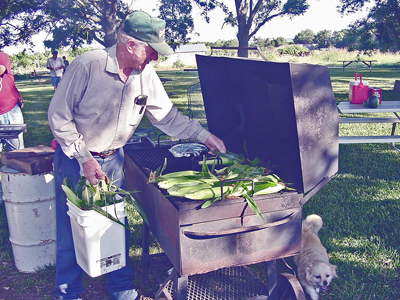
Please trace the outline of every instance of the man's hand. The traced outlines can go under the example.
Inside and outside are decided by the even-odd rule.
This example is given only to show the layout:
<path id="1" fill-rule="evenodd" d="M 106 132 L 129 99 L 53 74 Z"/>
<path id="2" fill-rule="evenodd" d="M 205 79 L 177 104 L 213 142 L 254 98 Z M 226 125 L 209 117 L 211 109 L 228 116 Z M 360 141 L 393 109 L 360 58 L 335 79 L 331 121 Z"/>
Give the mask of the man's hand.
<path id="1" fill-rule="evenodd" d="M 206 146 L 212 151 L 219 151 L 223 153 L 226 153 L 226 148 L 223 141 L 214 135 L 212 133 L 205 143 Z"/>
<path id="2" fill-rule="evenodd" d="M 105 176 L 100 166 L 96 160 L 96 159 L 92 157 L 91 159 L 90 159 L 86 162 L 82 164 L 83 172 L 84 175 L 87 179 L 92 185 L 96 185 L 100 182 L 99 181 L 104 179 L 106 177 Z"/>
<path id="3" fill-rule="evenodd" d="M 24 106 L 24 102 L 21 98 L 17 103 L 21 110 Z"/>
<path id="4" fill-rule="evenodd" d="M 0 65 L 0 76 L 4 74 L 6 71 L 6 67 L 4 65 Z"/>

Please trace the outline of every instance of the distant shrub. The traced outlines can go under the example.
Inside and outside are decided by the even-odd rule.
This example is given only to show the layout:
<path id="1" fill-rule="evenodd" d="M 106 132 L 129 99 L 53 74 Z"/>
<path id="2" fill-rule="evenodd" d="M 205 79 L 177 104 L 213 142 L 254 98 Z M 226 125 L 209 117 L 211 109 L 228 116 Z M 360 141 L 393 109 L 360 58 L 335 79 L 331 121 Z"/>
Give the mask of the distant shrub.
<path id="1" fill-rule="evenodd" d="M 177 69 L 185 67 L 185 65 L 182 61 L 178 60 L 177 61 L 173 63 L 173 68 L 176 68 Z"/>
<path id="2" fill-rule="evenodd" d="M 310 50 L 302 46 L 298 45 L 288 45 L 290 46 L 285 46 L 285 47 L 278 50 L 281 55 L 302 56 L 303 56 L 310 52 Z"/>

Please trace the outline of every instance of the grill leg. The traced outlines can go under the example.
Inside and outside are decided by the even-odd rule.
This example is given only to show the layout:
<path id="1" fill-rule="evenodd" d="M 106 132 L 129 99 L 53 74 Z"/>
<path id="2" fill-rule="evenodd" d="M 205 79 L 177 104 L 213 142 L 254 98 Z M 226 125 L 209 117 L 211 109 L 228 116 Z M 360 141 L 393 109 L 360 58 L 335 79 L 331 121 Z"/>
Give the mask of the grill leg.
<path id="1" fill-rule="evenodd" d="M 178 272 L 174 269 L 175 273 L 174 272 L 173 283 L 173 300 L 186 300 L 187 290 L 188 280 L 188 276 L 179 276 Z"/>
<path id="2" fill-rule="evenodd" d="M 277 290 L 277 271 L 276 260 L 272 260 L 267 262 L 268 272 L 268 283 L 269 295 L 268 300 L 276 300 L 278 299 Z"/>

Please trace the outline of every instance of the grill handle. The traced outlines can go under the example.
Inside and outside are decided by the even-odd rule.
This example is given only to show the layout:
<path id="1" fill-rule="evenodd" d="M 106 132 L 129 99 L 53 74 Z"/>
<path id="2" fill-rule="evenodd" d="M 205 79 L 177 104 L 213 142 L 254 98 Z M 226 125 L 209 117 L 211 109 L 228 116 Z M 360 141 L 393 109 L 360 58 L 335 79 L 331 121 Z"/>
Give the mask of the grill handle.
<path id="1" fill-rule="evenodd" d="M 299 212 L 292 212 L 280 220 L 268 223 L 252 226 L 237 228 L 221 231 L 199 231 L 183 230 L 182 232 L 185 236 L 195 238 L 210 238 L 230 235 L 239 234 L 256 231 L 285 224 L 291 221 Z"/>

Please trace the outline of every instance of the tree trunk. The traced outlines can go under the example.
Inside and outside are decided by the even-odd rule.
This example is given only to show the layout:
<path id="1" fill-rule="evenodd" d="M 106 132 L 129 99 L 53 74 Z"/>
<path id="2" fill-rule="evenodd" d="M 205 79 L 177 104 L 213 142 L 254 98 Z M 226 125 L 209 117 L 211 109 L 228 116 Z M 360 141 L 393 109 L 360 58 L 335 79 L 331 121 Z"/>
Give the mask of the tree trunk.
<path id="1" fill-rule="evenodd" d="M 248 47 L 249 34 L 249 30 L 247 27 L 247 17 L 248 7 L 249 3 L 245 0 L 236 0 L 237 21 L 238 23 L 238 32 L 237 36 L 239 44 L 239 47 Z M 239 49 L 238 52 L 238 57 L 248 57 L 248 50 L 246 49 Z"/>
<path id="2" fill-rule="evenodd" d="M 238 37 L 239 47 L 242 48 L 247 48 L 248 46 L 248 35 L 242 34 L 241 37 L 238 33 Z M 248 49 L 239 49 L 238 52 L 238 57 L 248 57 Z"/>
<path id="3" fill-rule="evenodd" d="M 117 40 L 117 36 L 116 32 L 117 26 L 117 0 L 104 0 L 104 8 L 105 6 L 104 14 L 102 22 L 104 22 L 103 28 L 104 28 L 105 35 L 104 37 L 105 47 L 109 47 L 115 44 Z"/>

